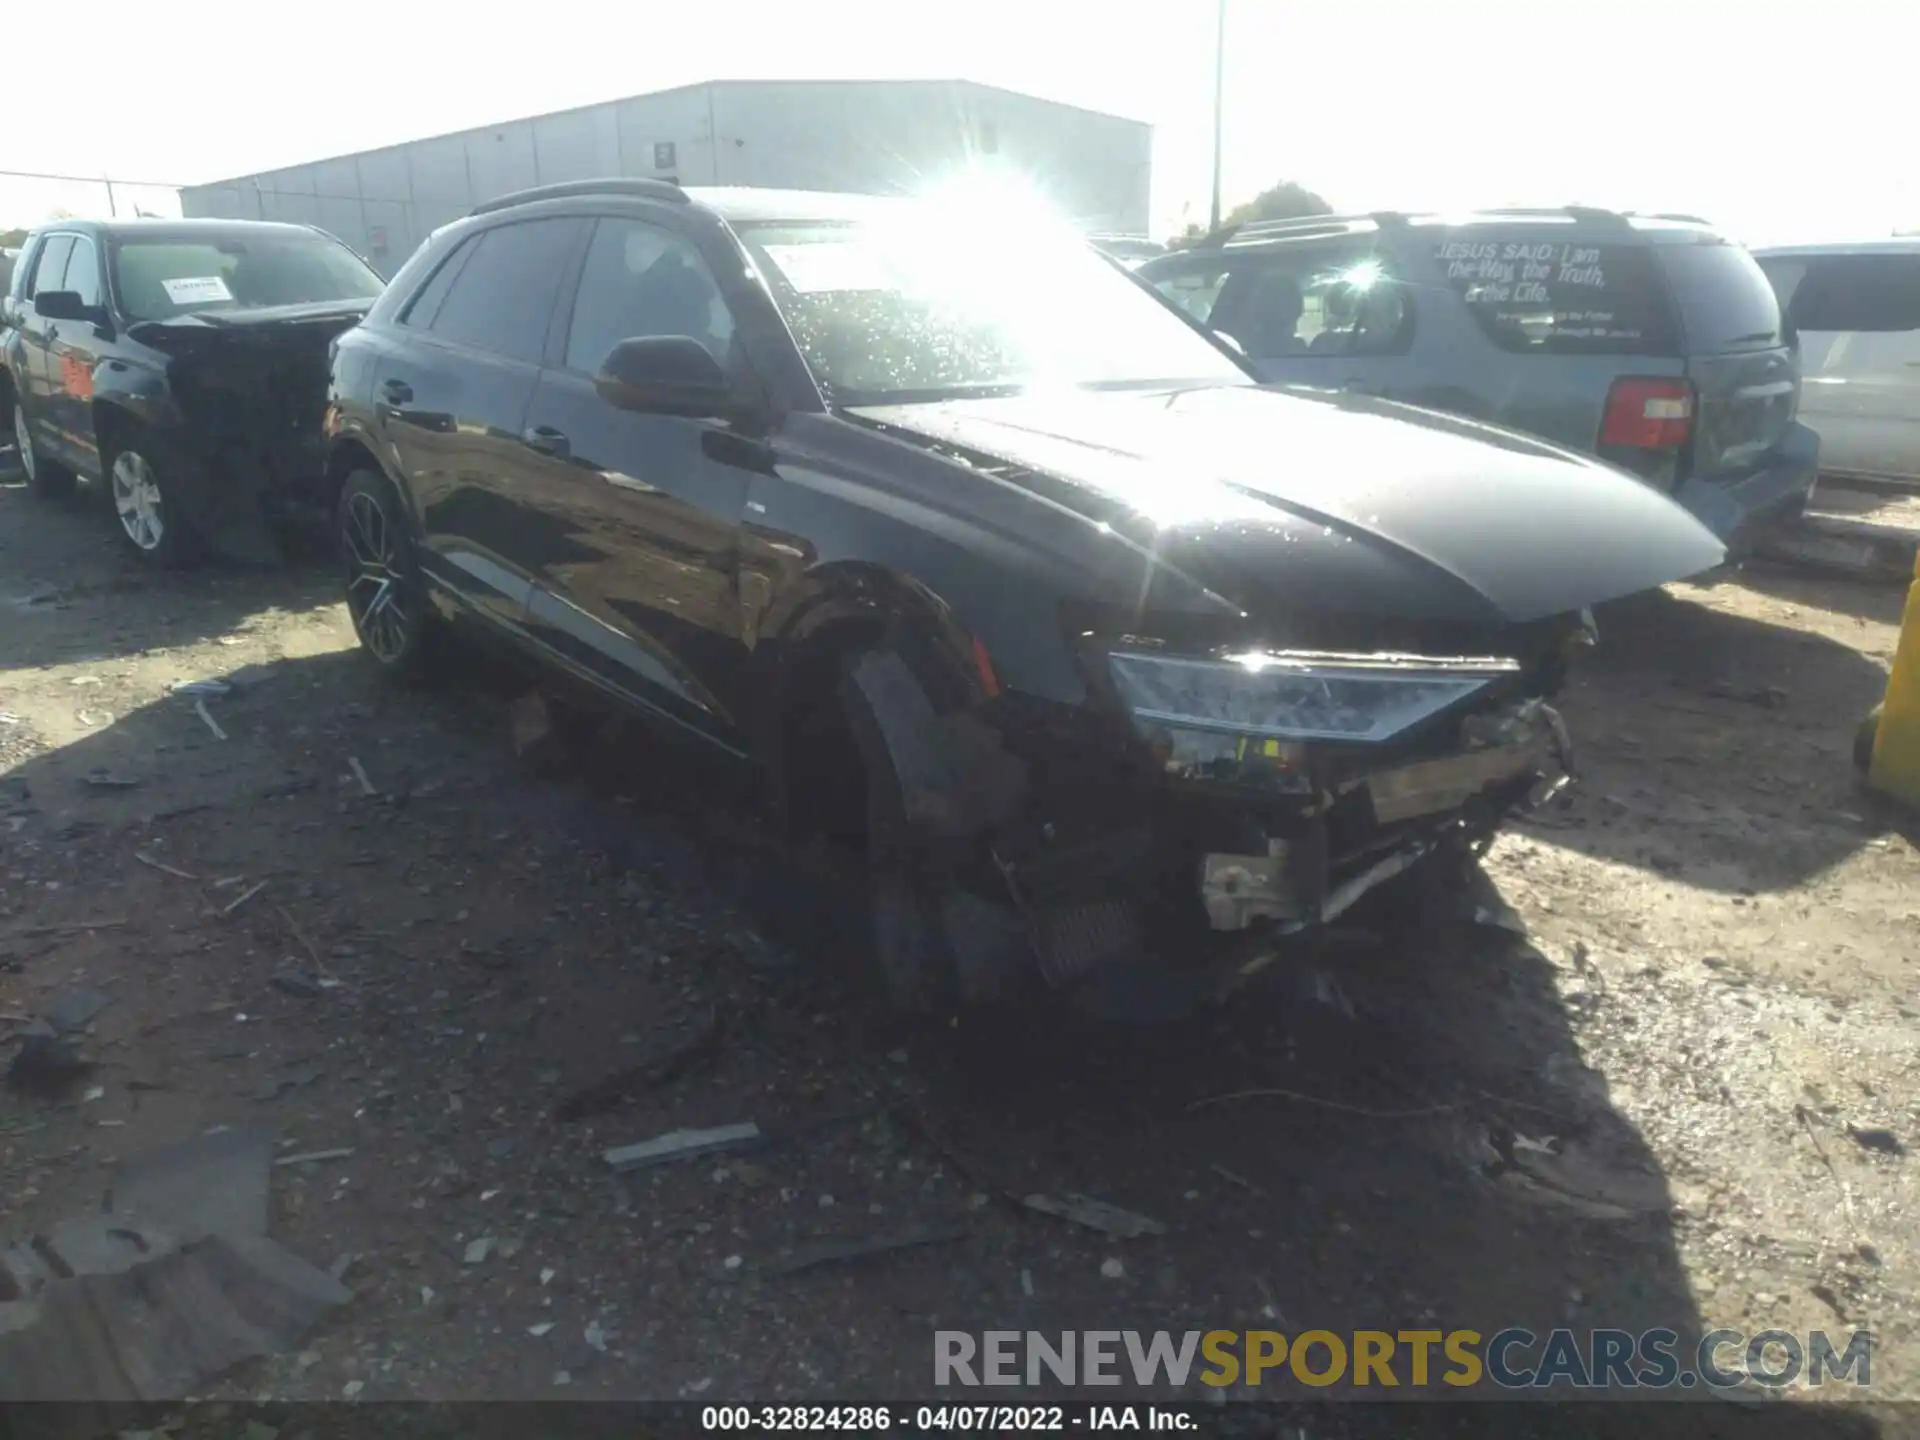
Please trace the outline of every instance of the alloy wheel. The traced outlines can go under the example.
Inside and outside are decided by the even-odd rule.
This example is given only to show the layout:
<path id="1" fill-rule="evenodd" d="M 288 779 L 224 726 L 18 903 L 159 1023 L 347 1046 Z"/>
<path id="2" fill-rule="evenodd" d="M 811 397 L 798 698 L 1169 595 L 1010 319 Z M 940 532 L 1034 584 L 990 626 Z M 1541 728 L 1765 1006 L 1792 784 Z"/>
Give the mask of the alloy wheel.
<path id="1" fill-rule="evenodd" d="M 141 552 L 152 553 L 160 548 L 166 535 L 166 518 L 159 484 L 149 463 L 136 451 L 124 450 L 115 457 L 111 471 L 112 498 L 120 523 L 129 538 Z"/>
<path id="2" fill-rule="evenodd" d="M 22 405 L 15 403 L 13 421 L 16 446 L 24 474 L 30 483 L 36 480 L 36 463 L 29 424 Z"/>
<path id="3" fill-rule="evenodd" d="M 373 496 L 358 492 L 350 496 L 343 519 L 341 536 L 348 573 L 347 599 L 350 615 L 360 636 L 373 655 L 384 664 L 394 664 L 404 656 L 409 640 L 409 619 L 404 608 L 399 554 L 390 520 Z"/>

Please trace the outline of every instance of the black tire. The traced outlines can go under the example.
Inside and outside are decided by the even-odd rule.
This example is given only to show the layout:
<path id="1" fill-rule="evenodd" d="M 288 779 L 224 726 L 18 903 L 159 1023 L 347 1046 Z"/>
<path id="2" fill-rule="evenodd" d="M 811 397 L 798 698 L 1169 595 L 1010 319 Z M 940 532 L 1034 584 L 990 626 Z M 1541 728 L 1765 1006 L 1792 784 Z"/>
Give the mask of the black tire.
<path id="1" fill-rule="evenodd" d="M 901 788 L 878 721 L 852 674 L 861 654 L 847 655 L 841 665 L 839 695 L 847 733 L 860 762 L 865 792 L 866 928 L 873 964 L 890 1006 L 900 1015 L 926 1017 L 949 1014 L 960 1008 L 959 968 L 945 902 L 955 883 L 951 856 L 941 856 L 908 821 Z"/>
<path id="2" fill-rule="evenodd" d="M 407 682 L 425 679 L 431 673 L 439 626 L 430 609 L 408 519 L 392 484 L 382 475 L 361 469 L 347 476 L 336 510 L 335 532 L 346 580 L 348 610 L 363 651 L 382 673 Z"/>
<path id="3" fill-rule="evenodd" d="M 181 463 L 175 452 L 146 430 L 126 421 L 101 436 L 103 494 L 117 535 L 140 560 L 157 568 L 174 569 L 189 566 L 201 557 L 199 542 L 172 499 L 172 482 Z"/>
<path id="4" fill-rule="evenodd" d="M 73 493 L 75 486 L 74 472 L 38 454 L 22 407 L 16 398 L 12 403 L 11 423 L 20 463 L 31 493 L 42 499 L 65 499 Z"/>

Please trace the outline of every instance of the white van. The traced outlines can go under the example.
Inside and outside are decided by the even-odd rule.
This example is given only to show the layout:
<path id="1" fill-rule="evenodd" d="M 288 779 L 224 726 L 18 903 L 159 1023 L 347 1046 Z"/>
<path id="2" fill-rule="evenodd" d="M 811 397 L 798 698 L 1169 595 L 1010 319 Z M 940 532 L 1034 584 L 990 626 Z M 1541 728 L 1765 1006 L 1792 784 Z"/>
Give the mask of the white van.
<path id="1" fill-rule="evenodd" d="M 1790 325 L 1798 332 L 1804 378 L 1798 417 L 1820 435 L 1820 474 L 1840 478 L 1920 482 L 1920 237 L 1759 249 L 1753 252 L 1775 288 Z"/>

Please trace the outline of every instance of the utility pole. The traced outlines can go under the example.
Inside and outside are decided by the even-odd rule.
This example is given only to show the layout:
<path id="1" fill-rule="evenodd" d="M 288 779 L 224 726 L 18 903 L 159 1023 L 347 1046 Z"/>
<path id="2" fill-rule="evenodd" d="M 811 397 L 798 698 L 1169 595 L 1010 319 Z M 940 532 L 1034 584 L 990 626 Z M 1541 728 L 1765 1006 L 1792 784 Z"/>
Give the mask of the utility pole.
<path id="1" fill-rule="evenodd" d="M 1218 230 L 1222 220 L 1223 83 L 1224 79 L 1225 31 L 1227 0 L 1217 0 L 1216 41 L 1216 59 L 1214 79 L 1213 156 L 1210 220 L 1210 230 Z"/>

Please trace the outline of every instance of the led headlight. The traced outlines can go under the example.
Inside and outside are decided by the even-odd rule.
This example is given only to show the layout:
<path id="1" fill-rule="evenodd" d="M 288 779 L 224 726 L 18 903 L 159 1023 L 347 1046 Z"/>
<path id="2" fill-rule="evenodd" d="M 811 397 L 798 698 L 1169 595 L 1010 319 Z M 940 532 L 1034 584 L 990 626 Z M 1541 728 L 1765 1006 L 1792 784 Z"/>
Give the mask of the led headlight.
<path id="1" fill-rule="evenodd" d="M 1396 655 L 1250 654 L 1211 659 L 1116 651 L 1107 657 L 1116 688 L 1142 729 L 1176 728 L 1228 735 L 1375 743 L 1388 739 L 1437 714 L 1519 668 L 1515 661 L 1500 658 L 1452 659 Z"/>

